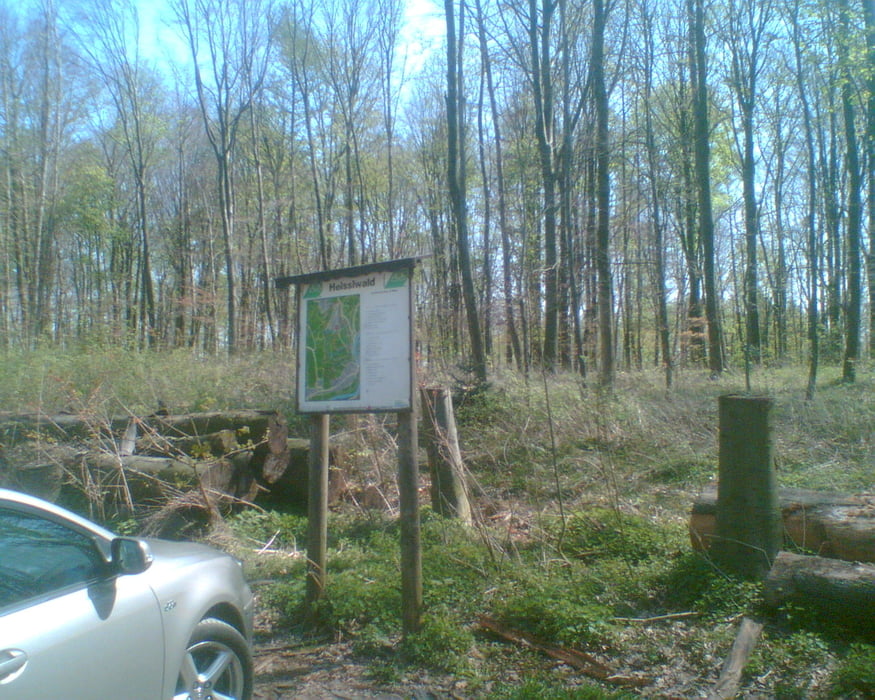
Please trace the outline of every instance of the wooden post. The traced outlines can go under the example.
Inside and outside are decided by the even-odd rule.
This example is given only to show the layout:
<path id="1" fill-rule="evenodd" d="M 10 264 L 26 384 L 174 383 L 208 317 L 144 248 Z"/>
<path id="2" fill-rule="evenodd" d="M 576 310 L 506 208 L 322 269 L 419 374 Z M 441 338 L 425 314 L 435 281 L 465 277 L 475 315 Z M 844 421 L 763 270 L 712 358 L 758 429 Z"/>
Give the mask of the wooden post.
<path id="1" fill-rule="evenodd" d="M 431 476 L 431 500 L 433 509 L 442 516 L 458 518 L 467 525 L 471 525 L 472 520 L 464 473 L 464 466 L 459 445 L 451 394 L 447 387 L 433 386 L 421 389 L 429 468 Z"/>
<path id="2" fill-rule="evenodd" d="M 419 630 L 421 623 L 422 599 L 422 561 L 418 488 L 419 484 L 417 459 L 418 437 L 414 410 L 398 412 L 398 482 L 400 506 L 400 543 L 402 590 L 402 628 L 405 635 Z"/>
<path id="3" fill-rule="evenodd" d="M 716 561 L 730 572 L 749 578 L 765 578 L 782 544 L 781 519 L 773 460 L 771 414 L 773 401 L 770 397 L 743 395 L 724 395 L 719 398 L 719 472 L 716 535 L 712 549 Z"/>
<path id="4" fill-rule="evenodd" d="M 314 604 L 324 596 L 326 581 L 327 544 L 328 482 L 329 458 L 329 432 L 330 416 L 326 414 L 312 414 L 311 419 L 311 434 L 309 456 L 307 569 L 305 605 L 312 614 Z"/>

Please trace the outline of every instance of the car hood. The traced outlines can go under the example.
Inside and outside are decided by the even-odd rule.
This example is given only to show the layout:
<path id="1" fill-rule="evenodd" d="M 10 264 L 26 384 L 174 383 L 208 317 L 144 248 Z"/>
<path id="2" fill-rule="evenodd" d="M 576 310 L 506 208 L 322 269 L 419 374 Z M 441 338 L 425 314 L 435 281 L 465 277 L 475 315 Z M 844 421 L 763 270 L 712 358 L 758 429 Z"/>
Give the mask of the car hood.
<path id="1" fill-rule="evenodd" d="M 211 559 L 229 557 L 230 555 L 203 544 L 193 542 L 173 541 L 150 538 L 146 540 L 153 555 L 154 559 L 152 567 L 168 565 L 177 566 L 183 566 Z"/>

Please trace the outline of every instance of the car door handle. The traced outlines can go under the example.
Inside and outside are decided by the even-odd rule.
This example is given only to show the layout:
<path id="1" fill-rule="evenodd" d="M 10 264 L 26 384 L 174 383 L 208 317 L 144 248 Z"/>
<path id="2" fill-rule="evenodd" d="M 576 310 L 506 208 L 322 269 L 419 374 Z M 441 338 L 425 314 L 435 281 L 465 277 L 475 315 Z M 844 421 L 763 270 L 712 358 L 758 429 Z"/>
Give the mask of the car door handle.
<path id="1" fill-rule="evenodd" d="M 28 660 L 27 654 L 23 651 L 16 649 L 7 649 L 0 652 L 0 684 L 10 680 L 17 674 L 22 671 Z"/>

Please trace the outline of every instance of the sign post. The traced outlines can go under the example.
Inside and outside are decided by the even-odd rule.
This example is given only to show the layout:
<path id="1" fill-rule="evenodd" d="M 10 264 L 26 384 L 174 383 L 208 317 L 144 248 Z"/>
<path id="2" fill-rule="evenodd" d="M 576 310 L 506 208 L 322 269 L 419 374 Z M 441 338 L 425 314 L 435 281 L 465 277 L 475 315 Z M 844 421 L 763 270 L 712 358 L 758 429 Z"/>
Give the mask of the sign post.
<path id="1" fill-rule="evenodd" d="M 398 476 L 401 525 L 402 618 L 404 633 L 416 631 L 420 623 L 422 602 L 421 549 L 418 500 L 417 429 L 413 391 L 415 380 L 412 275 L 418 260 L 413 258 L 276 279 L 277 289 L 296 285 L 298 317 L 296 394 L 298 411 L 314 417 L 311 440 L 308 535 L 308 572 L 307 601 L 310 605 L 324 595 L 326 569 L 328 417 L 331 413 L 397 412 L 399 435 Z"/>

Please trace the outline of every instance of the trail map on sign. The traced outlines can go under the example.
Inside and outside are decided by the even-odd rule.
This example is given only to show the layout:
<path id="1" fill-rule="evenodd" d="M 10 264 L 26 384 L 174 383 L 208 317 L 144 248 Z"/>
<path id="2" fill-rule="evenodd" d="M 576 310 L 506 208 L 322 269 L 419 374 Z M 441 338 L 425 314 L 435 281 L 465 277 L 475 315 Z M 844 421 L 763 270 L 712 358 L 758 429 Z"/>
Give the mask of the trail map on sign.
<path id="1" fill-rule="evenodd" d="M 306 320 L 307 355 L 305 393 L 307 401 L 353 400 L 360 398 L 361 384 L 361 325 L 360 298 L 358 294 L 308 300 Z"/>
<path id="2" fill-rule="evenodd" d="M 408 410 L 412 404 L 413 371 L 412 332 L 412 268 L 404 262 L 400 264 L 373 265 L 305 276 L 298 284 L 299 333 L 297 387 L 298 410 L 304 413 L 366 412 Z"/>

